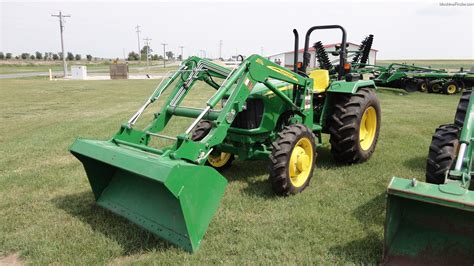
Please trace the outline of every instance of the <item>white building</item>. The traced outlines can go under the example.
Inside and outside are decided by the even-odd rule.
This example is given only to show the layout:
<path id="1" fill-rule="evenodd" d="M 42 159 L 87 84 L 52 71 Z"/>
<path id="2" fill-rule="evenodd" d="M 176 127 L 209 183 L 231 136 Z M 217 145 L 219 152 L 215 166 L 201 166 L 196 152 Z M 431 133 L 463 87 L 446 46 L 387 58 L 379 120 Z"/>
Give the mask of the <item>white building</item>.
<path id="1" fill-rule="evenodd" d="M 290 51 L 282 53 L 277 54 L 267 57 L 273 62 L 280 62 L 280 65 L 287 67 L 292 67 L 294 63 L 293 64 L 294 55 L 294 51 Z M 339 57 L 331 54 L 336 50 L 335 46 L 340 44 L 339 43 L 333 44 L 323 45 L 328 54 L 329 59 L 333 64 L 337 64 Z M 353 52 L 358 51 L 360 46 L 356 44 L 348 42 L 348 46 L 347 50 L 349 55 L 348 56 L 348 62 L 350 62 L 352 57 Z M 315 59 L 315 47 L 310 47 L 308 52 L 310 53 L 311 57 L 308 67 L 313 68 L 318 67 L 317 62 Z M 376 64 L 376 57 L 378 50 L 371 49 L 368 60 L 368 64 Z M 298 52 L 298 61 L 301 62 L 303 61 L 303 53 L 304 49 L 300 49 Z"/>

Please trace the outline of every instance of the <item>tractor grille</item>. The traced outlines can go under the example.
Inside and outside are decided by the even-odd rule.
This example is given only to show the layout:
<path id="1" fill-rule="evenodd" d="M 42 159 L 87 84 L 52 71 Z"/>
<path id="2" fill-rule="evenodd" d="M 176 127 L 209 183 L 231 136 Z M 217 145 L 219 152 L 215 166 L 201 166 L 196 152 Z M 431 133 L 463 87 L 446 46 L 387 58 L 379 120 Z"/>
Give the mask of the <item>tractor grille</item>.
<path id="1" fill-rule="evenodd" d="M 240 112 L 234 120 L 231 126 L 235 128 L 248 129 L 253 129 L 259 127 L 263 116 L 264 107 L 262 99 L 248 99 L 246 102 L 246 109 Z"/>

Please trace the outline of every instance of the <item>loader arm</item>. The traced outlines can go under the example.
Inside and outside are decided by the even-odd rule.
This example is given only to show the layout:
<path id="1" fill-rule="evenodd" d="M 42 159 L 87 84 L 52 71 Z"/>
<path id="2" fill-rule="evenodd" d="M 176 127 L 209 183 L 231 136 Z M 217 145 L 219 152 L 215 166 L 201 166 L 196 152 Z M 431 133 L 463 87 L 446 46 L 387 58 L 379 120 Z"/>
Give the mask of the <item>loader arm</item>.
<path id="1" fill-rule="evenodd" d="M 293 84 L 306 94 L 312 93 L 312 80 L 293 73 L 257 55 L 252 55 L 232 71 L 204 59 L 193 57 L 183 62 L 176 72 L 162 81 L 155 91 L 129 120 L 123 124 L 113 138 L 108 141 L 77 139 L 70 148 L 71 153 L 83 163 L 96 200 L 99 205 L 125 218 L 163 238 L 191 252 L 199 248 L 201 241 L 225 191 L 227 180 L 213 168 L 203 165 L 214 147 L 222 143 L 226 137 L 229 128 L 238 113 L 242 111 L 249 95 L 256 83 L 262 83 L 276 95 L 306 123 L 310 123 L 312 119 L 312 102 L 299 101 L 297 105 L 287 96 L 274 86 L 273 80 L 277 80 L 284 84 Z M 201 109 L 181 106 L 183 100 L 197 81 L 203 81 L 216 90 Z M 136 128 L 135 124 L 147 107 L 156 102 L 166 91 L 169 95 L 159 112 L 155 115 L 150 124 L 143 129 Z M 173 116 L 194 118 L 194 122 L 183 132 L 175 136 L 165 136 L 162 132 Z M 204 119 L 211 121 L 212 127 L 205 137 L 198 141 L 194 141 L 191 135 L 197 124 Z M 149 144 L 152 137 L 163 138 L 175 141 L 170 146 L 156 148 Z M 214 108 L 225 96 L 226 100 L 221 109 Z M 212 78 L 225 79 L 220 84 Z"/>
<path id="2" fill-rule="evenodd" d="M 285 103 L 293 112 L 301 117 L 302 122 L 309 125 L 312 121 L 312 115 L 311 101 L 303 101 L 296 99 L 296 103 L 274 86 L 272 80 L 281 81 L 298 86 L 306 99 L 310 99 L 312 90 L 305 88 L 312 88 L 312 79 L 306 78 L 276 64 L 258 55 L 252 55 L 241 63 L 238 67 L 231 71 L 226 70 L 215 64 L 206 60 L 194 57 L 184 62 L 177 73 L 171 77 L 152 96 L 148 102 L 154 102 L 173 82 L 177 80 L 173 90 L 160 111 L 149 125 L 142 131 L 134 128 L 130 123 L 123 125 L 112 141 L 121 145 L 127 145 L 161 155 L 167 155 L 174 159 L 183 159 L 196 164 L 203 164 L 215 145 L 221 144 L 227 135 L 228 130 L 238 113 L 242 111 L 246 101 L 252 90 L 257 83 L 262 83 Z M 197 80 L 203 81 L 218 90 L 208 99 L 203 109 L 179 106 Z M 167 125 L 172 116 L 181 116 L 195 118 L 194 122 L 188 127 L 186 131 L 176 136 L 164 136 L 160 134 Z M 209 133 L 201 141 L 193 141 L 190 137 L 193 130 L 202 119 L 210 120 L 213 126 Z M 151 137 L 164 137 L 175 141 L 174 146 L 164 149 L 155 149 L 148 146 Z M 225 95 L 227 101 L 220 111 L 213 110 L 221 101 Z M 211 77 L 226 78 L 220 85 L 213 81 Z"/>

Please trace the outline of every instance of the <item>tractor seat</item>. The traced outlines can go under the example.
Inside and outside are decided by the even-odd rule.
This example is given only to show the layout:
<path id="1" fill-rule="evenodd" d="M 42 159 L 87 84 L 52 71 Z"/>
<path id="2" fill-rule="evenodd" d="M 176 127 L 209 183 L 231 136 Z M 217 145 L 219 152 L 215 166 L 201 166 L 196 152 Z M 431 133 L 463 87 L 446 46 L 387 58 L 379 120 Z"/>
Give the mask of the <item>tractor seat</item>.
<path id="1" fill-rule="evenodd" d="M 321 93 L 325 92 L 328 87 L 330 82 L 329 77 L 329 71 L 327 70 L 322 69 L 318 69 L 310 72 L 309 77 L 313 79 L 313 89 L 314 93 Z"/>

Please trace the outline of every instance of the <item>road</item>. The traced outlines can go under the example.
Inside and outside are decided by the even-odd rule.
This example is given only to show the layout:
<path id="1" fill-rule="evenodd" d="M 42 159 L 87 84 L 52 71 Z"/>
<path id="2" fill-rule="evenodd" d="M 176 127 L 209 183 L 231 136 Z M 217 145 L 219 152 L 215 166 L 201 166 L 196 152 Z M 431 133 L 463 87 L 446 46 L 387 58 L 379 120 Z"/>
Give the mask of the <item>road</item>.
<path id="1" fill-rule="evenodd" d="M 15 78 L 31 77 L 42 76 L 49 76 L 49 72 L 27 72 L 23 73 L 18 73 L 4 74 L 0 74 L 0 79 Z M 53 72 L 53 76 L 61 76 L 62 74 L 62 72 Z"/>

